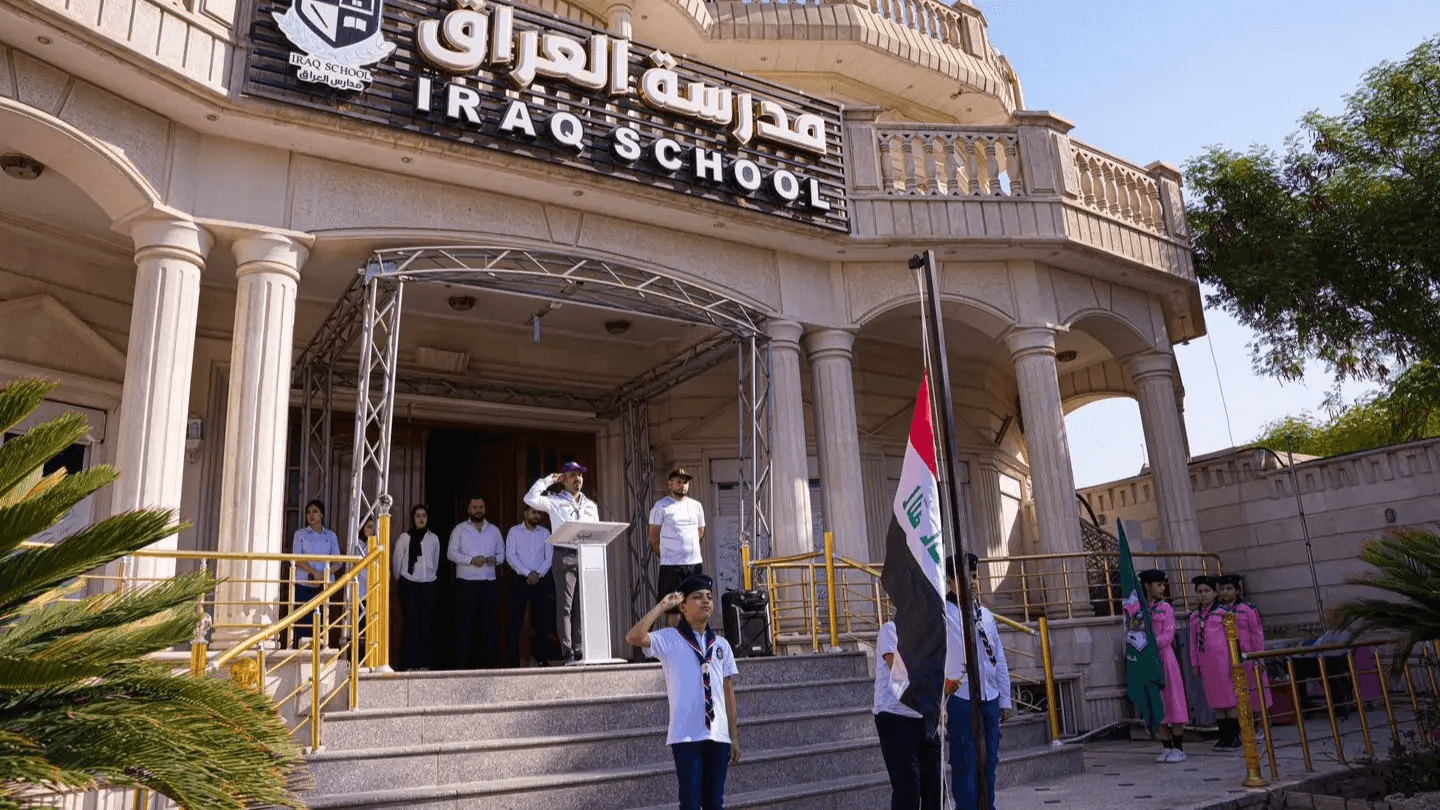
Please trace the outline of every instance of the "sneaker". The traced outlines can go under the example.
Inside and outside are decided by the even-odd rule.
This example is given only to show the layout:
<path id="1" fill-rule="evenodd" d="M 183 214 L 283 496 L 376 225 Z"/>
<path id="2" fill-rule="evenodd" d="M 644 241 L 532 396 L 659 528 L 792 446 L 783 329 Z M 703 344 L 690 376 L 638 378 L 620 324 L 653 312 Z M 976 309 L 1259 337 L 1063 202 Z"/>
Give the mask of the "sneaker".
<path id="1" fill-rule="evenodd" d="M 1188 755 L 1183 750 L 1177 749 L 1170 749 L 1168 752 L 1168 757 L 1165 762 L 1172 763 L 1179 763 L 1188 760 Z"/>
<path id="2" fill-rule="evenodd" d="M 1162 763 L 1171 762 L 1170 758 L 1171 754 L 1174 749 L 1166 748 L 1153 760 L 1158 763 Z"/>

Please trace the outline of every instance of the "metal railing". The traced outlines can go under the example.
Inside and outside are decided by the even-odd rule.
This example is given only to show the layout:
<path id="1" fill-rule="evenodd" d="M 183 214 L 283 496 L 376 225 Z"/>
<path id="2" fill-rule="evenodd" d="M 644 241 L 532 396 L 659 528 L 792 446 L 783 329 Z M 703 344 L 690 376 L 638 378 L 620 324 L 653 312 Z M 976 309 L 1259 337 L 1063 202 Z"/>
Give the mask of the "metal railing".
<path id="1" fill-rule="evenodd" d="M 1263 748 L 1271 779 L 1281 776 L 1279 752 L 1298 746 L 1306 773 L 1315 771 L 1312 745 L 1326 745 L 1325 729 L 1314 739 L 1307 730 L 1306 711 L 1323 712 L 1336 762 L 1346 765 L 1363 751 L 1365 759 L 1377 760 L 1376 734 L 1388 733 L 1393 753 L 1409 748 L 1440 748 L 1440 656 L 1435 641 L 1418 644 L 1404 660 L 1397 660 L 1403 645 L 1392 638 L 1350 643 L 1305 646 L 1241 653 L 1233 613 L 1224 617 L 1246 768 L 1244 787 L 1263 787 L 1269 783 L 1262 774 L 1261 752 Z M 1251 681 L 1270 695 L 1261 694 L 1252 709 Z M 1263 737 L 1257 733 L 1256 714 Z M 1323 707 L 1305 699 L 1323 701 Z"/>
<path id="2" fill-rule="evenodd" d="M 313 751 L 323 745 L 322 713 L 345 694 L 349 710 L 358 707 L 358 673 L 363 669 L 384 669 L 389 667 L 389 516 L 384 514 L 364 556 L 324 555 L 325 563 L 346 566 L 346 570 L 323 587 L 313 598 L 297 605 L 294 598 L 296 579 L 277 575 L 283 563 L 315 562 L 317 555 L 242 553 L 144 549 L 78 578 L 71 599 L 118 589 L 144 588 L 162 581 L 185 560 L 192 567 L 220 568 L 223 575 L 197 605 L 210 619 L 216 652 L 202 630 L 190 644 L 188 672 L 195 677 L 227 676 L 241 686 L 270 696 L 296 736 Z M 283 650 L 290 630 L 309 622 L 310 644 L 289 644 L 299 650 Z M 135 559 L 172 561 L 172 566 L 159 566 L 159 573 L 136 575 Z M 276 576 L 254 576 L 248 572 L 275 570 Z M 256 593 L 274 595 L 263 599 L 242 598 Z M 289 594 L 283 599 L 278 595 L 287 585 Z M 366 580 L 365 593 L 359 592 L 362 578 Z M 293 686 L 283 682 L 293 676 Z M 284 616 L 273 616 L 283 608 Z"/>
<path id="3" fill-rule="evenodd" d="M 785 641 L 808 641 L 813 652 L 821 652 L 823 635 L 831 648 L 838 648 L 843 641 L 872 641 L 894 608 L 880 583 L 883 565 L 863 563 L 834 554 L 832 534 L 825 533 L 823 551 L 755 561 L 741 550 L 746 590 L 763 578 L 768 597 L 770 641 L 775 650 Z M 1044 672 L 1042 681 L 1011 671 L 1012 686 L 1023 687 L 1015 702 L 1019 711 L 1047 714 L 1052 742 L 1060 739 L 1061 732 L 1047 618 L 1040 616 L 1033 627 L 992 610 L 997 621 L 1024 634 L 1029 646 L 1005 645 L 1006 656 L 1028 658 Z M 1023 694 L 1044 694 L 1044 704 L 1023 699 Z"/>

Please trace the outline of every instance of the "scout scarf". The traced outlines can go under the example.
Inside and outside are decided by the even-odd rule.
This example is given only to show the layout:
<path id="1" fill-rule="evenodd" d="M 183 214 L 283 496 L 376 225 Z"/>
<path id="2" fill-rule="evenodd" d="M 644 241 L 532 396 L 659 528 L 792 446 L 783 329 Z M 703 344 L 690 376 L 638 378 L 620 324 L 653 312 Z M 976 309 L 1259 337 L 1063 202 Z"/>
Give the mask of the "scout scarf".
<path id="1" fill-rule="evenodd" d="M 704 702 L 705 726 L 708 731 L 711 727 L 714 717 L 714 710 L 709 663 L 714 655 L 716 647 L 714 629 L 706 629 L 703 648 L 693 628 L 683 619 L 676 625 L 680 635 L 695 654 L 700 665 Z"/>
<path id="2" fill-rule="evenodd" d="M 978 598 L 975 598 L 973 608 L 973 614 L 975 618 L 975 626 L 978 638 L 981 642 L 991 666 L 997 665 L 997 657 L 994 651 L 993 642 L 986 633 L 983 626 L 981 608 Z M 958 606 L 958 599 L 953 591 L 946 594 L 946 600 Z"/>

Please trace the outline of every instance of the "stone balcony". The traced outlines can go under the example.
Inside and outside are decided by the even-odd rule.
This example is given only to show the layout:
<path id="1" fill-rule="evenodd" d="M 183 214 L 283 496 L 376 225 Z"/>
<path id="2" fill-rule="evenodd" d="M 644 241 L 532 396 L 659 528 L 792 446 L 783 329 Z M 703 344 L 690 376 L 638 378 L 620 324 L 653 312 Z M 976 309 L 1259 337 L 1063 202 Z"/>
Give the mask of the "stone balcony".
<path id="1" fill-rule="evenodd" d="M 1191 287 L 1194 281 L 1179 171 L 1166 163 L 1153 163 L 1143 168 L 1070 138 L 1070 123 L 1049 113 L 1016 111 L 1017 126 L 981 127 L 879 122 L 873 110 L 846 110 L 846 140 L 852 210 L 852 234 L 861 240 L 932 239 L 944 245 L 987 243 L 1013 250 L 1033 246 L 1039 259 L 1065 264 L 1056 254 L 1075 253 L 1075 263 L 1109 274 L 1129 274 L 1129 281 L 1162 292 Z"/>

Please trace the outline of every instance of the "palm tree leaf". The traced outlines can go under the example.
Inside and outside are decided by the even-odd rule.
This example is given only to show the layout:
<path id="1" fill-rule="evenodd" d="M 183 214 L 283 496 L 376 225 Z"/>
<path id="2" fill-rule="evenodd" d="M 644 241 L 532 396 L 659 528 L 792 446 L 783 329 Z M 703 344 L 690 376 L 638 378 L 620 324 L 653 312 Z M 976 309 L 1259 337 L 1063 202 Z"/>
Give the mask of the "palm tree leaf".
<path id="1" fill-rule="evenodd" d="M 47 394 L 58 386 L 57 382 L 38 379 L 17 379 L 0 389 L 0 434 L 5 433 L 25 419 L 44 399 Z"/>
<path id="2" fill-rule="evenodd" d="M 0 506 L 8 506 L 21 501 L 36 490 L 46 478 L 43 474 L 43 468 L 36 467 L 9 492 L 0 494 Z M 63 468 L 55 472 L 50 478 L 63 478 L 67 473 Z"/>
<path id="3" fill-rule="evenodd" d="M 49 484 L 40 493 L 30 495 L 8 506 L 0 506 L 0 553 L 17 547 L 24 541 L 56 524 L 76 504 L 88 495 L 112 482 L 117 474 L 113 468 L 101 466 L 75 474 L 48 479 Z"/>
<path id="4" fill-rule="evenodd" d="M 67 414 L 56 419 L 31 428 L 24 434 L 0 445 L 0 494 L 10 494 L 34 469 L 38 468 L 85 435 L 88 428 L 85 418 L 78 414 Z"/>
<path id="5" fill-rule="evenodd" d="M 73 683 L 78 679 L 94 678 L 103 675 L 110 667 L 105 664 L 84 664 L 73 661 L 0 654 L 0 692 L 27 689 L 52 689 Z"/>
<path id="6" fill-rule="evenodd" d="M 0 567 L 0 622 L 6 621 L 19 605 L 75 577 L 181 530 L 184 526 L 172 524 L 170 511 L 137 511 L 114 516 L 81 532 L 51 546 L 21 550 L 4 559 L 4 565 Z"/>
<path id="7" fill-rule="evenodd" d="M 130 626 L 135 623 L 153 620 L 156 616 L 169 611 L 179 611 L 176 616 L 189 621 L 179 638 L 172 640 L 159 639 L 154 649 L 142 651 L 138 656 L 168 648 L 189 639 L 199 618 L 194 601 L 213 587 L 214 579 L 205 571 L 197 571 L 169 579 L 149 587 L 101 594 L 80 600 L 55 603 L 42 610 L 19 612 L 17 620 L 0 639 L 0 655 L 31 655 L 35 647 L 57 639 L 77 637 L 103 630 Z"/>
<path id="8" fill-rule="evenodd" d="M 49 695 L 12 709 L 20 721 L 6 724 L 31 738 L 43 740 L 48 760 L 66 770 L 93 773 L 104 781 L 117 784 L 139 784 L 156 789 L 187 807 L 241 808 L 246 800 L 294 806 L 297 800 L 284 789 L 284 775 L 298 758 L 293 740 L 267 698 L 240 690 L 228 681 L 171 677 L 161 665 L 141 664 L 115 669 L 104 684 Z M 265 723 L 237 722 L 247 712 L 265 712 Z"/>

